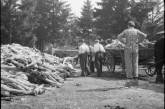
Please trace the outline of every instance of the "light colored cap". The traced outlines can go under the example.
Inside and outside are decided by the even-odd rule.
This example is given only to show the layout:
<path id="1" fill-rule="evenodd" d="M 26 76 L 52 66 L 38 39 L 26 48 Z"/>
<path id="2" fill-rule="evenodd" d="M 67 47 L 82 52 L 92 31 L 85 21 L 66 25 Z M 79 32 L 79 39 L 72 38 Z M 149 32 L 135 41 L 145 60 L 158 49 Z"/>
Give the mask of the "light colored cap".
<path id="1" fill-rule="evenodd" d="M 132 26 L 136 26 L 135 25 L 134 21 L 130 21 L 129 20 L 128 25 Z"/>
<path id="2" fill-rule="evenodd" d="M 95 41 L 96 42 L 100 42 L 97 38 Z"/>

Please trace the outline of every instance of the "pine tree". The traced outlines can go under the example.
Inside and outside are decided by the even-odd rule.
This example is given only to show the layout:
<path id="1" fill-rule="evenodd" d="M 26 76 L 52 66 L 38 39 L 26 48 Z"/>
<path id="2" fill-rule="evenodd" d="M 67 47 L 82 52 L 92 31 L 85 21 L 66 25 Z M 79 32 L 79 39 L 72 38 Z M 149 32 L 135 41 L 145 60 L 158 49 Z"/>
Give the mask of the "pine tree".
<path id="1" fill-rule="evenodd" d="M 62 39 L 65 33 L 65 31 L 64 31 L 67 26 L 67 23 L 69 18 L 71 14 L 70 11 L 71 11 L 69 5 L 64 2 L 56 0 L 36 0 L 38 1 L 37 6 L 35 11 L 35 15 L 37 20 L 38 25 L 39 24 L 35 30 L 34 31 L 38 39 L 38 46 L 42 51 L 44 48 L 45 43 L 51 42 L 52 43 L 56 40 Z M 63 31 L 62 33 L 60 32 Z"/>
<path id="2" fill-rule="evenodd" d="M 15 36 L 16 31 L 15 33 L 16 29 L 16 22 L 18 21 L 16 21 L 18 17 L 17 14 L 17 12 L 19 5 L 17 2 L 19 0 L 1 0 L 1 40 L 2 38 L 1 42 L 6 44 L 7 43 L 12 43 L 14 38 L 15 38 L 16 34 Z"/>
<path id="3" fill-rule="evenodd" d="M 103 1 L 98 3 L 99 6 L 100 7 L 95 9 L 94 16 L 96 20 L 95 22 L 95 26 L 97 30 L 97 34 L 101 36 L 103 39 L 112 38 L 112 36 L 113 36 L 118 34 L 126 28 L 126 24 L 127 22 L 130 18 L 129 14 L 127 10 L 128 6 L 129 8 L 129 4 L 128 0 L 101 0 Z"/>
<path id="4" fill-rule="evenodd" d="M 43 51 L 44 45 L 45 43 L 56 40 L 56 39 L 60 39 L 64 37 L 67 38 L 67 33 L 69 29 L 68 26 L 68 19 L 70 19 L 71 13 L 70 5 L 65 2 L 59 1 L 59 0 L 1 0 L 1 28 L 2 42 L 5 43 L 12 43 L 10 42 L 20 43 L 26 45 L 32 45 L 28 43 L 31 41 L 34 42 L 33 38 L 34 40 L 35 38 L 35 42 L 37 37 L 37 44 L 39 49 Z M 67 30 L 63 32 L 59 32 L 62 30 Z M 18 2 L 18 1 L 19 1 L 19 5 Z"/>
<path id="5" fill-rule="evenodd" d="M 93 11 L 92 7 L 91 2 L 90 0 L 86 0 L 84 3 L 84 5 L 81 13 L 82 15 L 80 18 L 80 20 L 79 25 L 82 31 L 82 34 L 83 38 L 89 38 L 91 33 L 92 33 L 93 27 L 94 29 L 93 20 Z"/>

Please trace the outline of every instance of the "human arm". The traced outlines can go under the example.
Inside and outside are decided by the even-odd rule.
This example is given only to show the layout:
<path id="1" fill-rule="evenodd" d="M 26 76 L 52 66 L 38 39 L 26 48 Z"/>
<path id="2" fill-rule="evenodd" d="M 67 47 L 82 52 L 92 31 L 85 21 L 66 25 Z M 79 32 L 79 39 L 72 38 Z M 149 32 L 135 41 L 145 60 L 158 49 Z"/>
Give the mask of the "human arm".
<path id="1" fill-rule="evenodd" d="M 100 44 L 100 48 L 101 52 L 105 53 L 105 49 L 104 49 L 103 45 Z"/>
<path id="2" fill-rule="evenodd" d="M 90 53 L 90 48 L 87 44 L 86 49 L 86 51 L 89 56 Z"/>
<path id="3" fill-rule="evenodd" d="M 137 32 L 138 36 L 139 34 L 138 43 L 144 42 L 143 41 L 147 36 L 148 35 L 138 30 Z"/>
<path id="4" fill-rule="evenodd" d="M 95 54 L 97 50 L 95 49 L 97 49 L 97 45 L 94 45 L 93 50 L 94 55 Z"/>
<path id="5" fill-rule="evenodd" d="M 81 54 L 83 50 L 83 47 L 81 45 L 78 50 L 78 53 Z"/>
<path id="6" fill-rule="evenodd" d="M 117 36 L 118 40 L 124 44 L 127 43 L 122 39 L 125 38 L 125 31 L 124 31 Z"/>

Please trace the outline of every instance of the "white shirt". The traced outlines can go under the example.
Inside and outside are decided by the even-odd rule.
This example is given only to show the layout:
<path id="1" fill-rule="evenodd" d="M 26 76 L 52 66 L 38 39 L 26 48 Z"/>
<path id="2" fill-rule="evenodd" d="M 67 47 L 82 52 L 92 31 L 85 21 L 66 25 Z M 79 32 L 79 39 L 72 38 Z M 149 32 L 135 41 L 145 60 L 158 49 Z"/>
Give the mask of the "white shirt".
<path id="1" fill-rule="evenodd" d="M 98 43 L 97 42 L 94 46 L 94 50 L 95 54 L 97 52 L 105 52 L 105 50 L 102 44 Z"/>
<path id="2" fill-rule="evenodd" d="M 84 42 L 81 46 L 80 44 L 79 50 L 79 54 L 88 53 L 89 53 L 89 49 L 88 44 L 87 46 Z"/>

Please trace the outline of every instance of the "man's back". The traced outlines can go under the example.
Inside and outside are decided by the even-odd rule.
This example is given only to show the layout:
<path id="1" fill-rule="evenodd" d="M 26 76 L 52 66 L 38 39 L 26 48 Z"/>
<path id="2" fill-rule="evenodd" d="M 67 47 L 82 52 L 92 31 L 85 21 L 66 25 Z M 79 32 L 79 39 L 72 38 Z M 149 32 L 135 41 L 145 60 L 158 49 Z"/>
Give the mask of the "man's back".
<path id="1" fill-rule="evenodd" d="M 138 41 L 141 35 L 140 36 L 140 31 L 134 28 L 130 28 L 125 30 L 126 37 L 126 41 L 130 44 L 134 43 L 138 43 Z"/>
<path id="2" fill-rule="evenodd" d="M 142 42 L 143 40 L 146 36 L 147 35 L 143 33 L 137 29 L 136 29 L 132 27 L 133 28 L 129 28 L 125 30 L 120 34 L 119 34 L 118 38 L 121 42 L 121 38 L 125 38 L 126 39 L 124 43 L 126 44 L 126 47 L 130 48 L 130 47 L 134 49 L 137 49 L 138 47 L 138 43 Z"/>
<path id="3" fill-rule="evenodd" d="M 89 48 L 87 44 L 84 43 L 80 45 L 79 50 L 79 54 L 88 53 L 89 52 Z"/>
<path id="4" fill-rule="evenodd" d="M 97 52 L 105 52 L 105 50 L 102 44 L 98 43 L 97 43 L 95 44 L 94 45 L 94 50 L 95 54 Z"/>

